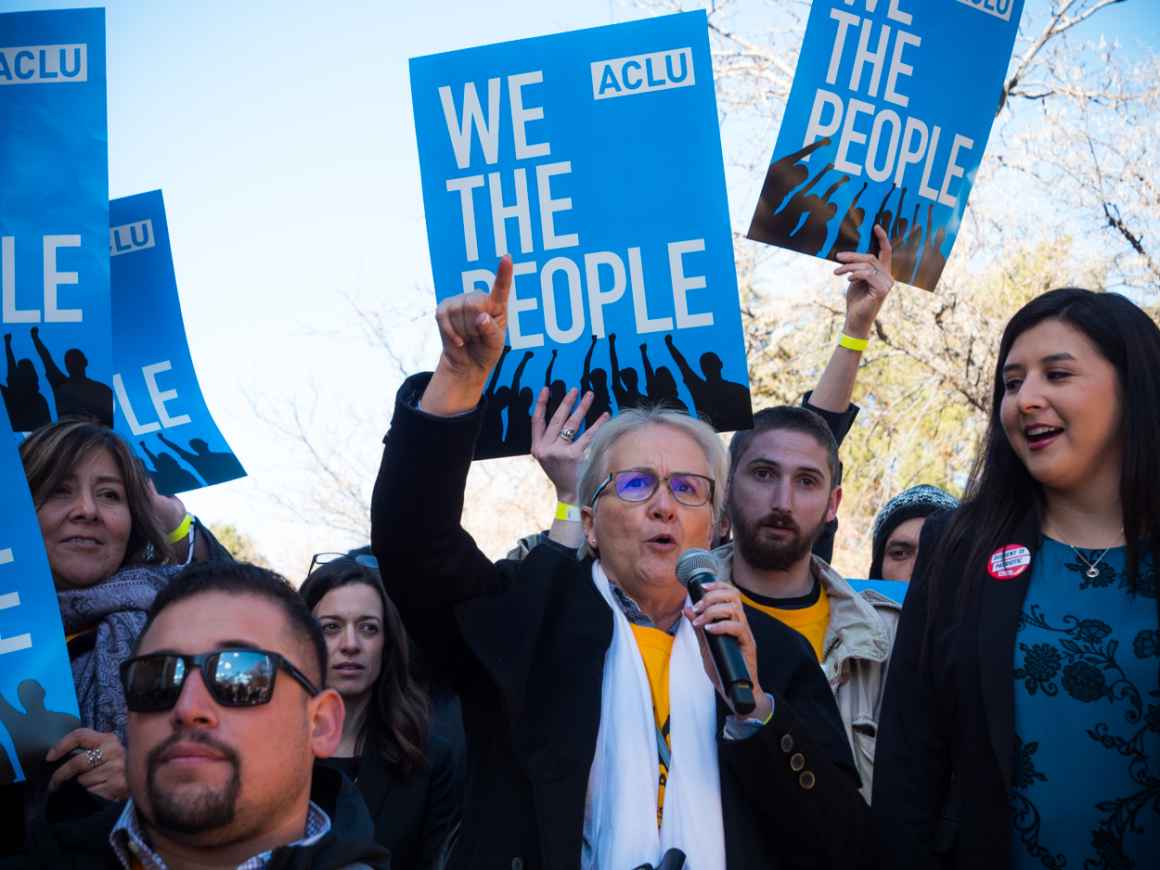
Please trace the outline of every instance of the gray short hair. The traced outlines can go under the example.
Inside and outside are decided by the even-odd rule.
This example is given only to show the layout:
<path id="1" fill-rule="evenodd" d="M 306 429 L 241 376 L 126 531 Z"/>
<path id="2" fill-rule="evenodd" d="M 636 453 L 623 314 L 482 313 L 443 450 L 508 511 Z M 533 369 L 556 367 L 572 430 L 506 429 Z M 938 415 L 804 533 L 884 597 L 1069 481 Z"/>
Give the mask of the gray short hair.
<path id="1" fill-rule="evenodd" d="M 581 506 L 589 506 L 596 491 L 609 474 L 607 458 L 611 448 L 622 436 L 648 426 L 665 426 L 680 431 L 692 438 L 702 448 L 714 483 L 712 506 L 714 523 L 718 522 L 723 514 L 729 466 L 728 452 L 719 435 L 708 423 L 684 413 L 661 406 L 628 409 L 620 412 L 597 431 L 587 449 L 579 467 L 578 498 Z M 582 559 L 590 553 L 586 538 L 579 548 L 578 557 Z"/>

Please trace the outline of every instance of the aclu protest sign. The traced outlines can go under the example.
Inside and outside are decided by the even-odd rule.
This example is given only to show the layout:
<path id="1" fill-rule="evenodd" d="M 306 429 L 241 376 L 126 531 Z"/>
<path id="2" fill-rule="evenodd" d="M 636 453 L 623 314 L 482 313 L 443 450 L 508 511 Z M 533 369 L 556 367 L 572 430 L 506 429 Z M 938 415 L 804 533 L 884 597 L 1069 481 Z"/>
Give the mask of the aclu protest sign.
<path id="1" fill-rule="evenodd" d="M 552 413 L 570 387 L 592 390 L 596 397 L 586 419 L 589 425 L 603 412 L 659 402 L 700 414 L 722 431 L 751 426 L 748 381 L 705 14 L 693 12 L 411 59 L 410 72 L 429 244 L 437 299 L 489 288 L 500 256 L 510 252 L 515 266 L 505 353 L 486 388 L 487 410 L 476 458 L 528 453 L 535 397 L 544 385 L 550 387 Z"/>
<path id="2" fill-rule="evenodd" d="M 245 471 L 220 432 L 207 407 L 198 382 L 186 339 L 161 190 L 113 200 L 110 204 L 109 252 L 111 265 L 115 372 L 113 379 L 116 402 L 116 430 L 131 443 L 151 475 L 158 491 L 167 495 L 192 490 L 245 476 Z"/>
<path id="3" fill-rule="evenodd" d="M 37 517 L 18 453 L 18 439 L 12 432 L 4 408 L 0 406 L 0 488 L 4 503 L 0 515 L 0 785 L 35 777 L 49 748 L 67 733 L 80 726 L 78 707 L 57 599 Z"/>
<path id="4" fill-rule="evenodd" d="M 796 74 L 772 158 L 748 234 L 749 238 L 832 260 L 841 251 L 878 251 L 872 226 L 881 224 L 892 242 L 894 279 L 930 290 L 935 287 L 956 238 L 976 172 L 981 160 L 999 102 L 1024 0 L 813 0 Z"/>
<path id="5" fill-rule="evenodd" d="M 105 242 L 108 223 L 108 174 L 104 14 L 101 8 L 0 14 L 0 322 L 5 354 L 0 389 L 15 431 L 30 431 L 63 415 L 87 415 L 113 425 L 111 321 L 109 291 L 109 264 Z"/>

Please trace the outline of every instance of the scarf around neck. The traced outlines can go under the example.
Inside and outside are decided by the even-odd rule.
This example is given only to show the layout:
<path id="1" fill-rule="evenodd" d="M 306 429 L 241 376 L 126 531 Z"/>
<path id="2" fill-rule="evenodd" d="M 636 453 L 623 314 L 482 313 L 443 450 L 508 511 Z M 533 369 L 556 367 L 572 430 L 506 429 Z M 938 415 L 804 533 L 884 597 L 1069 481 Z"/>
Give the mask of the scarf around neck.
<path id="1" fill-rule="evenodd" d="M 687 855 L 687 870 L 725 870 L 725 853 L 716 734 L 716 693 L 704 669 L 695 630 L 683 616 L 679 621 L 669 666 L 671 764 L 665 791 L 665 805 L 661 829 L 657 828 L 657 777 L 659 764 L 655 721 L 648 678 L 628 620 L 614 599 L 611 585 L 598 560 L 593 563 L 593 582 L 613 613 L 613 638 L 604 660 L 601 711 L 596 750 L 590 770 L 584 825 L 583 870 L 629 870 L 642 864 L 657 864 L 668 849 L 679 848 Z"/>
<path id="2" fill-rule="evenodd" d="M 167 565 L 139 565 L 124 568 L 107 579 L 87 588 L 58 591 L 57 595 L 65 634 L 96 628 L 93 647 L 72 659 L 71 664 L 81 720 L 84 727 L 116 733 L 124 743 L 127 712 L 119 672 L 120 663 L 129 657 L 145 624 L 147 612 L 157 594 L 182 567 Z"/>

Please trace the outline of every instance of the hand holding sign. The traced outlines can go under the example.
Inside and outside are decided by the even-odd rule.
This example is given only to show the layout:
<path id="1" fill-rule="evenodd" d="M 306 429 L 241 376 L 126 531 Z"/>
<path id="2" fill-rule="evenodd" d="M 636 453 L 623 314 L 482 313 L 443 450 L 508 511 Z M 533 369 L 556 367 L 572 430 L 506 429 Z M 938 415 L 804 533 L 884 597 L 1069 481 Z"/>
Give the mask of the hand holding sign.
<path id="1" fill-rule="evenodd" d="M 478 402 L 489 373 L 503 355 L 508 302 L 512 281 L 512 262 L 510 256 L 503 255 L 490 293 L 470 292 L 444 300 L 435 311 L 442 341 L 442 350 L 436 370 L 421 401 L 422 410 L 441 416 L 448 416 L 472 409 Z"/>
<path id="2" fill-rule="evenodd" d="M 48 784 L 49 791 L 54 791 L 68 781 L 75 778 L 79 784 L 93 794 L 110 801 L 123 801 L 129 796 L 126 773 L 125 750 L 116 734 L 98 731 L 87 728 L 80 728 L 71 732 L 54 745 L 45 759 L 51 763 L 72 754 L 54 773 Z"/>
<path id="3" fill-rule="evenodd" d="M 880 225 L 875 225 L 873 231 L 880 248 L 879 255 L 844 251 L 837 254 L 837 259 L 843 264 L 835 270 L 834 275 L 848 275 L 846 320 L 844 333 L 855 338 L 867 338 L 881 308 L 894 285 L 891 271 L 893 250 L 887 234 Z"/>

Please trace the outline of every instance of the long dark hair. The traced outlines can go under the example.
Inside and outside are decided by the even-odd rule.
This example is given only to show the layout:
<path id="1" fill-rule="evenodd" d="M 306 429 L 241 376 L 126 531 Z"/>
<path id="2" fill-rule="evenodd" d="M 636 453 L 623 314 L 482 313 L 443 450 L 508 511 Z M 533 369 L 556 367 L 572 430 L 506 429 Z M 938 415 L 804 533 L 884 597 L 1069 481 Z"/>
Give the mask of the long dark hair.
<path id="1" fill-rule="evenodd" d="M 1116 370 L 1121 408 L 1120 436 L 1122 444 L 1120 487 L 1129 589 L 1136 592 L 1140 585 L 1141 546 L 1145 541 L 1156 567 L 1160 504 L 1160 329 L 1140 308 L 1122 295 L 1062 287 L 1031 300 L 1013 316 L 1004 330 L 996 362 L 991 411 L 983 447 L 976 457 L 961 508 L 956 512 L 933 557 L 932 566 L 981 564 L 995 548 L 1008 541 L 1023 518 L 1032 513 L 1041 526 L 1044 506 L 1042 489 L 1009 444 L 1000 419 L 1000 407 L 1005 390 L 1003 367 L 1016 339 L 1043 321 L 1058 320 L 1082 332 Z M 963 575 L 960 602 L 971 600 L 976 591 L 978 573 L 967 569 Z M 932 609 L 943 595 L 931 595 Z M 965 561 L 952 555 L 967 553 Z"/>
<path id="2" fill-rule="evenodd" d="M 426 764 L 426 747 L 430 724 L 430 702 L 428 693 L 413 675 L 411 642 L 396 608 L 386 593 L 379 572 L 347 556 L 325 563 L 308 575 L 299 591 L 312 612 L 325 595 L 334 589 L 351 584 L 365 584 L 376 590 L 382 602 L 384 641 L 380 674 L 372 688 L 366 716 L 357 741 L 361 751 L 376 751 L 389 767 L 405 777 Z"/>
<path id="3" fill-rule="evenodd" d="M 84 418 L 66 417 L 33 431 L 20 445 L 19 451 L 35 507 L 39 510 L 53 491 L 86 459 L 95 451 L 103 449 L 111 455 L 121 475 L 131 519 L 131 527 L 124 560 L 118 570 L 128 564 L 160 563 L 171 559 L 173 547 L 153 508 L 148 475 L 124 439 L 102 424 Z"/>

